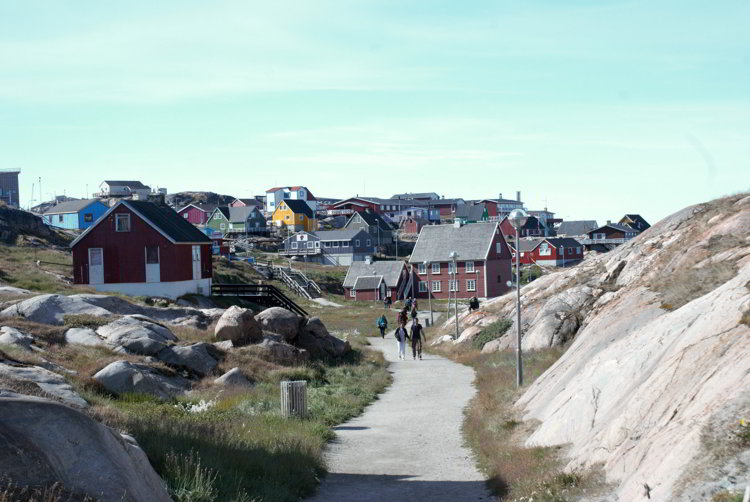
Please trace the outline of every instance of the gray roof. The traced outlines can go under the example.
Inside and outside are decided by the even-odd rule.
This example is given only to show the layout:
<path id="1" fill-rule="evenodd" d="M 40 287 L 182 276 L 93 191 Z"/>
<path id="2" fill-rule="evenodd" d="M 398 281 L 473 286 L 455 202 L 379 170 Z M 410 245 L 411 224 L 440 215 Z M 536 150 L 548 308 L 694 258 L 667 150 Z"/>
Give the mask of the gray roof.
<path id="1" fill-rule="evenodd" d="M 253 206 L 230 207 L 232 206 L 228 207 L 229 215 L 229 222 L 234 223 L 244 223 L 247 219 L 250 214 L 257 209 Z"/>
<path id="2" fill-rule="evenodd" d="M 423 193 L 409 193 L 395 194 L 391 196 L 391 199 L 407 199 L 428 198 L 433 199 L 431 198 L 439 199 L 439 195 L 434 192 L 427 192 Z"/>
<path id="3" fill-rule="evenodd" d="M 313 235 L 317 237 L 322 241 L 343 240 L 350 240 L 359 234 L 362 233 L 366 235 L 369 235 L 361 229 L 340 229 L 342 230 L 320 231 L 312 232 L 312 236 Z"/>
<path id="4" fill-rule="evenodd" d="M 482 260 L 486 259 L 489 249 L 498 229 L 498 223 L 476 223 L 455 227 L 451 225 L 431 225 L 423 227 L 409 261 L 413 263 L 444 261 L 450 261 L 449 254 L 454 251 L 459 254 L 458 261 L 471 260 Z"/>
<path id="5" fill-rule="evenodd" d="M 359 276 L 354 284 L 353 289 L 356 291 L 369 290 L 373 290 L 378 288 L 383 280 L 383 276 Z"/>
<path id="6" fill-rule="evenodd" d="M 519 247 L 521 252 L 529 252 L 534 250 L 541 242 L 545 240 L 544 238 L 524 238 L 519 240 Z M 511 247 L 515 247 L 515 243 L 513 242 L 508 243 Z"/>
<path id="7" fill-rule="evenodd" d="M 105 180 L 104 183 L 106 183 L 110 186 L 125 186 L 132 189 L 149 189 L 150 187 L 145 185 L 139 181 L 133 181 L 111 180 Z"/>
<path id="8" fill-rule="evenodd" d="M 51 207 L 42 214 L 53 214 L 76 213 L 92 204 L 96 202 L 102 202 L 98 199 L 83 199 L 79 200 L 74 200 L 63 202 Z"/>
<path id="9" fill-rule="evenodd" d="M 456 217 L 460 218 L 464 218 L 471 221 L 480 221 L 484 213 L 485 208 L 485 204 L 461 204 L 456 209 Z"/>
<path id="10" fill-rule="evenodd" d="M 590 233 L 597 230 L 603 229 L 608 227 L 622 232 L 629 233 L 639 233 L 639 231 L 629 226 L 611 223 L 610 223 L 597 228 L 588 232 Z"/>
<path id="11" fill-rule="evenodd" d="M 392 229 L 390 225 L 384 220 L 380 214 L 369 211 L 361 211 L 353 214 L 349 219 L 345 225 L 346 228 L 358 216 L 369 226 L 374 226 L 379 228 L 384 231 L 391 231 Z"/>
<path id="12" fill-rule="evenodd" d="M 343 283 L 343 287 L 353 287 L 359 277 L 372 276 L 382 276 L 385 282 L 387 287 L 393 288 L 397 287 L 401 273 L 406 263 L 400 260 L 396 261 L 391 261 L 377 261 L 369 264 L 365 262 L 353 262 L 350 266 Z"/>
<path id="13" fill-rule="evenodd" d="M 545 239 L 555 248 L 566 247 L 579 247 L 581 246 L 580 242 L 575 239 L 571 238 L 549 238 Z"/>
<path id="14" fill-rule="evenodd" d="M 594 220 L 575 220 L 573 221 L 563 221 L 556 229 L 558 235 L 566 235 L 573 236 L 584 235 L 594 229 L 598 228 L 598 223 Z"/>

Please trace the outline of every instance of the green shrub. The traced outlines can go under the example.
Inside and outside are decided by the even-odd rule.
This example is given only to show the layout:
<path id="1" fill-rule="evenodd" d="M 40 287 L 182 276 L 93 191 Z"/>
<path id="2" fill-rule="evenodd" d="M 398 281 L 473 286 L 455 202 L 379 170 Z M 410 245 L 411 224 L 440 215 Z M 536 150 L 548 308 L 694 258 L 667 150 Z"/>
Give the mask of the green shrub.
<path id="1" fill-rule="evenodd" d="M 481 350 L 485 344 L 500 337 L 505 334 L 512 324 L 512 321 L 505 319 L 501 319 L 487 326 L 474 338 L 473 343 L 474 347 Z"/>
<path id="2" fill-rule="evenodd" d="M 170 492 L 177 502 L 213 502 L 217 494 L 214 484 L 217 477 L 216 473 L 201 465 L 200 459 L 192 452 L 187 455 L 182 455 L 171 453 L 166 456 L 163 477 L 166 481 Z"/>
<path id="3" fill-rule="evenodd" d="M 113 320 L 110 316 L 96 316 L 88 314 L 69 314 L 63 316 L 63 325 L 68 328 L 88 328 L 96 330 L 96 329 L 109 323 Z"/>
<path id="4" fill-rule="evenodd" d="M 725 490 L 715 494 L 712 498 L 712 502 L 743 502 L 743 492 L 730 492 Z"/>

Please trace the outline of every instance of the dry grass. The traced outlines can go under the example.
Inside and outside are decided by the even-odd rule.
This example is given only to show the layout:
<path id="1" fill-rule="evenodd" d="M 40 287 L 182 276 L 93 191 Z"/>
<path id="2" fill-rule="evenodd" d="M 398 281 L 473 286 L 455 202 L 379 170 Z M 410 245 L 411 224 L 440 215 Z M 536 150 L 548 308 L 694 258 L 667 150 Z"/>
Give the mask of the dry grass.
<path id="1" fill-rule="evenodd" d="M 651 288 L 661 293 L 662 303 L 661 307 L 666 310 L 675 310 L 692 301 L 709 293 L 737 275 L 737 269 L 735 265 L 727 262 L 716 262 L 697 269 L 691 268 L 679 270 L 667 276 L 660 282 L 652 281 Z"/>
<path id="2" fill-rule="evenodd" d="M 749 327 L 750 327 L 750 310 L 744 312 L 741 318 L 740 323 L 741 323 Z"/>
<path id="3" fill-rule="evenodd" d="M 65 489 L 61 484 L 57 483 L 49 486 L 33 487 L 23 487 L 6 480 L 0 480 L 0 502 L 96 502 L 95 499 L 82 495 L 73 493 Z"/>
<path id="4" fill-rule="evenodd" d="M 50 325 L 38 323 L 32 321 L 28 321 L 20 317 L 4 318 L 1 325 L 15 328 L 22 332 L 32 335 L 38 340 L 40 340 L 47 344 L 54 345 L 63 345 L 65 342 L 65 333 L 68 327 Z"/>

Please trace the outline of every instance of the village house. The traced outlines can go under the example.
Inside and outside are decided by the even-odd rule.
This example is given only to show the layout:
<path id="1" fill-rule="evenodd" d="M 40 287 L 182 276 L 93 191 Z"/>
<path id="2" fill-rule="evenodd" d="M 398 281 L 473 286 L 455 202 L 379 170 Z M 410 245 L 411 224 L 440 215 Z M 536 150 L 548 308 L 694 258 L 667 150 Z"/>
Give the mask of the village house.
<path id="1" fill-rule="evenodd" d="M 520 191 L 516 191 L 516 200 L 503 198 L 502 192 L 497 199 L 484 199 L 478 202 L 486 205 L 489 217 L 494 219 L 492 221 L 499 221 L 503 218 L 509 215 L 512 210 L 517 209 L 523 209 L 524 205 L 521 199 L 521 195 Z"/>
<path id="2" fill-rule="evenodd" d="M 424 201 L 428 201 L 439 200 L 441 197 L 437 193 L 431 192 L 425 193 L 410 193 L 396 194 L 390 197 L 391 199 L 412 200 Z"/>
<path id="3" fill-rule="evenodd" d="M 176 212 L 190 223 L 198 226 L 205 225 L 211 215 L 218 206 L 214 204 L 189 204 Z"/>
<path id="4" fill-rule="evenodd" d="M 0 171 L 0 201 L 1 201 L 12 207 L 19 207 L 19 186 L 18 177 L 21 171 L 18 169 L 4 169 Z"/>
<path id="5" fill-rule="evenodd" d="M 94 194 L 98 197 L 121 197 L 125 198 L 130 197 L 135 197 L 141 199 L 146 199 L 151 192 L 151 188 L 138 181 L 106 180 L 100 184 L 99 188 L 100 190 L 98 194 Z"/>
<path id="6" fill-rule="evenodd" d="M 231 207 L 257 207 L 260 211 L 264 211 L 265 207 L 265 203 L 255 198 L 238 198 L 233 201 L 228 205 Z"/>
<path id="7" fill-rule="evenodd" d="M 419 234 L 422 228 L 431 223 L 427 220 L 422 218 L 416 217 L 410 217 L 401 221 L 400 230 L 405 234 L 415 235 Z"/>
<path id="8" fill-rule="evenodd" d="M 439 216 L 433 220 L 435 221 L 442 221 L 452 219 L 459 207 L 467 202 L 461 198 L 452 198 L 450 199 L 443 198 L 433 201 L 428 201 L 428 205 L 436 210 Z"/>
<path id="9" fill-rule="evenodd" d="M 287 186 L 285 187 L 275 187 L 266 191 L 266 205 L 265 210 L 268 215 L 273 214 L 283 201 L 302 201 L 308 205 L 314 216 L 317 211 L 317 200 L 307 188 L 303 186 Z"/>
<path id="10" fill-rule="evenodd" d="M 651 227 L 650 225 L 640 214 L 627 214 L 617 223 L 620 225 L 631 227 L 640 233 Z"/>
<path id="11" fill-rule="evenodd" d="M 294 234 L 285 239 L 281 255 L 290 258 L 294 257 L 326 265 L 347 266 L 355 262 L 370 259 L 375 252 L 377 244 L 373 238 L 362 229 L 345 229 L 340 230 L 309 232 L 305 231 Z"/>
<path id="12" fill-rule="evenodd" d="M 598 223 L 594 220 L 573 220 L 569 221 L 564 221 L 559 224 L 555 230 L 557 237 L 571 237 L 575 238 L 578 237 L 585 238 L 590 231 L 599 227 Z"/>
<path id="13" fill-rule="evenodd" d="M 586 250 L 590 250 L 602 252 L 607 252 L 637 236 L 639 232 L 629 226 L 611 223 L 609 220 L 606 225 L 599 227 L 588 232 L 586 238 L 580 240 Z"/>
<path id="14" fill-rule="evenodd" d="M 539 219 L 534 216 L 528 216 L 527 220 L 523 227 L 521 227 L 519 234 L 519 238 L 530 237 L 543 237 L 547 235 L 547 228 L 541 223 Z M 508 241 L 514 240 L 516 235 L 516 230 L 505 216 L 500 222 L 501 231 Z"/>
<path id="15" fill-rule="evenodd" d="M 223 235 L 258 234 L 264 234 L 268 231 L 265 217 L 256 206 L 242 206 L 238 207 L 224 206 L 220 206 L 215 208 L 206 221 L 206 226 L 215 232 L 219 232 Z"/>
<path id="16" fill-rule="evenodd" d="M 110 208 L 98 199 L 83 199 L 81 200 L 72 200 L 59 203 L 45 211 L 42 216 L 43 221 L 48 225 L 64 229 L 81 230 L 88 228 L 96 222 Z"/>
<path id="17" fill-rule="evenodd" d="M 287 232 L 296 232 L 300 231 L 313 232 L 317 229 L 317 221 L 315 213 L 305 201 L 299 200 L 288 199 L 280 202 L 273 213 L 272 218 L 273 225 L 280 230 L 285 228 Z"/>
<path id="18" fill-rule="evenodd" d="M 394 302 L 405 298 L 411 294 L 406 285 L 410 285 L 409 276 L 406 263 L 402 261 L 393 261 L 361 262 L 351 263 L 343 283 L 345 298 L 350 300 L 381 301 L 388 297 Z"/>
<path id="19" fill-rule="evenodd" d="M 349 218 L 343 227 L 345 229 L 361 229 L 372 236 L 373 240 L 377 246 L 383 246 L 393 244 L 393 231 L 391 225 L 384 220 L 382 216 L 369 210 L 365 210 L 354 214 Z"/>
<path id="20" fill-rule="evenodd" d="M 428 294 L 437 299 L 446 299 L 455 294 L 458 298 L 485 297 L 493 297 L 501 295 L 509 289 L 506 283 L 511 279 L 511 254 L 503 236 L 498 223 L 481 223 L 462 225 L 458 222 L 451 225 L 432 225 L 423 227 L 409 261 L 417 271 L 418 278 L 417 297 L 428 298 Z M 456 274 L 454 275 L 451 253 L 456 253 Z"/>
<path id="21" fill-rule="evenodd" d="M 121 200 L 72 242 L 74 283 L 91 285 L 98 291 L 117 292 L 130 295 L 164 297 L 173 299 L 189 293 L 207 295 L 211 293 L 212 269 L 212 240 L 170 208 L 145 201 Z"/>
<path id="22" fill-rule="evenodd" d="M 530 239 L 519 239 L 520 257 L 520 261 L 521 265 L 535 265 L 544 266 L 563 267 L 576 264 L 583 260 L 583 245 L 573 238 L 530 238 Z M 515 264 L 515 241 L 509 243 Z"/>
<path id="23" fill-rule="evenodd" d="M 489 221 L 489 213 L 486 205 L 481 203 L 467 203 L 457 207 L 455 214 L 454 219 L 459 221 L 463 224 L 472 223 L 476 223 L 482 221 Z"/>

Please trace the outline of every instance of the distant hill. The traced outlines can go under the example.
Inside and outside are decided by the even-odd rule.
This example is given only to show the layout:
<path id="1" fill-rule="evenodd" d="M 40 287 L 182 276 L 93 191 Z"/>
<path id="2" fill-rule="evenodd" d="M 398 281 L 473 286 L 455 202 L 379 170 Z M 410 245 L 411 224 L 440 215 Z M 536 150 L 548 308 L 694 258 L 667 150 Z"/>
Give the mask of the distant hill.
<path id="1" fill-rule="evenodd" d="M 40 217 L 29 212 L 9 207 L 0 203 L 0 242 L 8 244 L 16 244 L 20 239 L 29 238 L 35 238 L 40 239 L 44 243 L 57 246 L 67 246 L 72 239 L 72 235 L 45 225 Z"/>
<path id="2" fill-rule="evenodd" d="M 233 196 L 217 194 L 212 192 L 195 192 L 187 191 L 167 195 L 166 200 L 167 204 L 176 209 L 182 208 L 189 204 L 206 204 L 227 205 L 237 198 Z"/>

